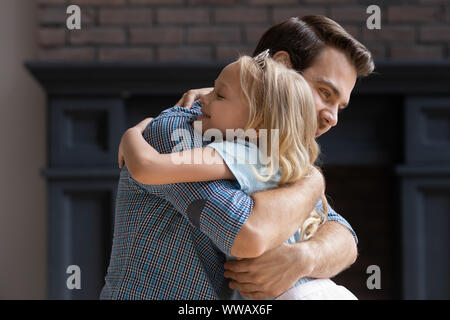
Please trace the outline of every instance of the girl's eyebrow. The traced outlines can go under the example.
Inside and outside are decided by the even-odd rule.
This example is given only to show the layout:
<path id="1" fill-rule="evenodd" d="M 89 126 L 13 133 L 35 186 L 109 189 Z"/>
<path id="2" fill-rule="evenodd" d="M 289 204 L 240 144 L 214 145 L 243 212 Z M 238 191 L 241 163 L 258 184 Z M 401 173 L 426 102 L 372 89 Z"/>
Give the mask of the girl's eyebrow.
<path id="1" fill-rule="evenodd" d="M 219 85 L 228 91 L 229 87 L 226 83 L 220 80 L 216 79 L 214 82 L 216 87 L 218 85 Z"/>
<path id="2" fill-rule="evenodd" d="M 215 85 L 222 84 L 222 83 L 223 82 L 218 79 L 217 79 L 214 81 Z"/>

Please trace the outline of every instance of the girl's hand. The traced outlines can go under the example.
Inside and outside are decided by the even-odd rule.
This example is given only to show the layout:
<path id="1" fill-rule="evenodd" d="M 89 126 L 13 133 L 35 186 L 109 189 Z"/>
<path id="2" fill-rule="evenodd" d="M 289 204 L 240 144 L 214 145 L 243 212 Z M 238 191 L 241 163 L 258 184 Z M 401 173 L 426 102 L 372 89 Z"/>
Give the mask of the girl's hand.
<path id="1" fill-rule="evenodd" d="M 134 128 L 140 129 L 139 130 L 142 134 L 148 125 L 148 124 L 154 119 L 150 117 L 145 119 L 144 120 L 137 124 Z"/>
<path id="2" fill-rule="evenodd" d="M 186 92 L 182 97 L 175 105 L 176 106 L 184 107 L 190 109 L 191 105 L 197 100 L 201 98 L 201 97 L 210 93 L 214 88 L 210 87 L 211 88 L 192 89 Z"/>
<path id="3" fill-rule="evenodd" d="M 119 168 L 122 168 L 125 163 L 124 150 L 124 146 L 126 142 L 127 137 L 127 133 L 131 130 L 139 130 L 140 133 L 143 134 L 144 130 L 153 119 L 153 118 L 150 117 L 145 119 L 139 123 L 135 126 L 127 130 L 122 136 L 118 152 L 118 162 Z"/>
<path id="4" fill-rule="evenodd" d="M 120 169 L 122 168 L 125 163 L 124 159 L 124 155 L 123 151 L 124 147 L 124 139 L 127 132 L 125 132 L 122 136 L 121 141 L 119 145 L 118 156 L 118 165 Z"/>

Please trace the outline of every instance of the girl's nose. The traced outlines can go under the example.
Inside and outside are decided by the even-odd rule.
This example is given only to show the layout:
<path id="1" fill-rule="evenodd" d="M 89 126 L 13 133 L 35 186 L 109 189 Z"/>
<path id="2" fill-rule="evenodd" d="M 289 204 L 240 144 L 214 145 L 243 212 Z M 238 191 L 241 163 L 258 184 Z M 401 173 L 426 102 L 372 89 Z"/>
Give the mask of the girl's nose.
<path id="1" fill-rule="evenodd" d="M 207 96 L 210 94 L 205 95 L 201 96 L 200 101 L 200 102 L 202 106 L 206 106 L 207 104 Z"/>

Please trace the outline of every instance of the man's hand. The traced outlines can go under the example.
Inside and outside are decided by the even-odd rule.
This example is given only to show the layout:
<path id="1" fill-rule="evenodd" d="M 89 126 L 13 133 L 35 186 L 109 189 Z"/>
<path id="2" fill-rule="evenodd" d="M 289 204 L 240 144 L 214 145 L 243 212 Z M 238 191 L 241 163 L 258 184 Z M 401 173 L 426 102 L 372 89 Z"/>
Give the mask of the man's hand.
<path id="1" fill-rule="evenodd" d="M 299 279 L 304 277 L 319 278 L 332 278 L 355 262 L 357 257 L 357 247 L 353 236 L 346 227 L 335 221 L 328 221 L 320 227 L 315 235 L 307 241 L 291 244 L 284 243 L 280 246 L 268 251 L 257 258 L 244 259 L 235 261 L 230 261 L 225 264 L 225 277 L 233 279 L 231 283 L 232 288 L 241 291 L 242 295 L 254 299 L 273 298 L 286 291 Z"/>
<path id="2" fill-rule="evenodd" d="M 242 296 L 253 299 L 258 299 L 273 298 L 288 290 L 300 278 L 307 276 L 311 273 L 313 266 L 313 254 L 308 246 L 308 240 L 297 244 L 295 248 L 291 245 L 285 243 L 271 250 L 256 258 L 229 261 L 225 263 L 225 277 L 232 279 L 229 286 L 233 289 L 239 290 Z"/>
<path id="3" fill-rule="evenodd" d="M 184 107 L 189 109 L 194 102 L 199 99 L 203 96 L 208 94 L 215 88 L 209 87 L 211 88 L 192 89 L 186 92 L 182 97 L 175 105 L 176 106 Z"/>

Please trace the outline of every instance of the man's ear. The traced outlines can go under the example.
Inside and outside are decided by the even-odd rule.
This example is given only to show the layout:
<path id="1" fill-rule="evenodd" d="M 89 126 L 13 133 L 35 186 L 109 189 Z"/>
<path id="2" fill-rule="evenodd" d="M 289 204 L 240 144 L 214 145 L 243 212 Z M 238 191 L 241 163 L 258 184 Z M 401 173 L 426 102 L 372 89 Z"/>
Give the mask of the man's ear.
<path id="1" fill-rule="evenodd" d="M 291 69 L 292 69 L 293 66 L 292 65 L 289 53 L 285 51 L 281 50 L 282 51 L 277 51 L 273 56 L 272 58 L 276 61 L 283 64 L 287 67 Z"/>

